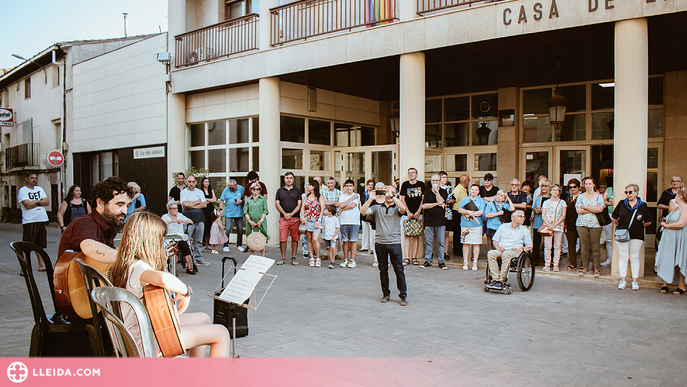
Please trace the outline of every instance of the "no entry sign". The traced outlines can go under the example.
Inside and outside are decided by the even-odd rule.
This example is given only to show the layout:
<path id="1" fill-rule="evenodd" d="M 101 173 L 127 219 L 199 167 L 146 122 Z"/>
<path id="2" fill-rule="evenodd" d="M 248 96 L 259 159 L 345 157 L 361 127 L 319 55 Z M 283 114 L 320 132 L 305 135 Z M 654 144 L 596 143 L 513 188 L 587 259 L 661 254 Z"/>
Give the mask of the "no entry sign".
<path id="1" fill-rule="evenodd" d="M 53 166 L 58 167 L 62 165 L 64 161 L 64 157 L 62 153 L 58 150 L 53 150 L 48 153 L 47 160 L 49 164 Z"/>

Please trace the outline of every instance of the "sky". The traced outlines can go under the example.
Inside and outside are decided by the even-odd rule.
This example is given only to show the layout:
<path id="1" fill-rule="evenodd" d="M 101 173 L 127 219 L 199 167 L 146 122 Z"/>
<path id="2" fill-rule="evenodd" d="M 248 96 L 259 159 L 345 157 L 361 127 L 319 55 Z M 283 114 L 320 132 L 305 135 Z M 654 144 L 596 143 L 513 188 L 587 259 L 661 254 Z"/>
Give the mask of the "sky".
<path id="1" fill-rule="evenodd" d="M 127 13 L 127 36 L 155 33 L 167 30 L 167 0 L 0 0 L 0 7 L 3 17 L 0 26 L 0 68 L 13 68 L 23 62 L 10 54 L 15 54 L 28 59 L 56 43 L 64 41 L 116 38 L 124 36 L 124 22 L 123 13 Z"/>

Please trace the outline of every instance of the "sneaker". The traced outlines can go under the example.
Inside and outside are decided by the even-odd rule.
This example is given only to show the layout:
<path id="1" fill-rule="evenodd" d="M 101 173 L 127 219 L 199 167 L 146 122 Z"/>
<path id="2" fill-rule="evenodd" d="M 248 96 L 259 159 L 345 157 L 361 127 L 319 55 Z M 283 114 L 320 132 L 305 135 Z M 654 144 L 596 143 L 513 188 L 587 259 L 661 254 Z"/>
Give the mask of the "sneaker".
<path id="1" fill-rule="evenodd" d="M 348 267 L 348 260 L 343 260 L 341 264 L 340 263 L 340 267 L 344 268 Z"/>
<path id="2" fill-rule="evenodd" d="M 291 263 L 293 266 L 297 266 L 299 265 L 298 261 L 294 258 L 292 258 Z"/>
<path id="3" fill-rule="evenodd" d="M 620 280 L 618 285 L 618 289 L 622 289 L 621 290 L 626 288 L 626 281 L 624 280 Z"/>
<path id="4" fill-rule="evenodd" d="M 550 271 L 550 267 L 548 266 L 544 266 L 542 270 L 542 272 L 544 272 L 545 273 Z"/>
<path id="5" fill-rule="evenodd" d="M 639 289 L 639 285 L 637 281 L 633 281 L 632 284 L 632 290 L 634 291 L 638 291 Z"/>
<path id="6" fill-rule="evenodd" d="M 204 260 L 196 260 L 196 263 L 199 265 L 205 266 L 209 266 L 211 264 Z"/>
<path id="7" fill-rule="evenodd" d="M 321 259 L 319 258 L 317 258 L 315 262 L 315 267 L 321 267 Z"/>
<path id="8" fill-rule="evenodd" d="M 280 259 L 282 260 L 278 260 L 276 263 L 276 265 L 282 265 L 284 264 L 286 260 L 284 259 Z"/>
<path id="9" fill-rule="evenodd" d="M 216 255 L 220 253 L 218 251 L 213 249 L 212 251 L 211 249 L 211 254 L 215 254 Z"/>
<path id="10" fill-rule="evenodd" d="M 309 258 L 309 254 L 307 253 L 303 253 L 303 258 L 307 259 Z"/>
<path id="11" fill-rule="evenodd" d="M 447 253 L 446 255 L 445 253 L 444 258 L 445 261 L 450 260 L 450 257 Z"/>
<path id="12" fill-rule="evenodd" d="M 377 268 L 379 266 L 378 261 L 374 261 L 372 265 L 373 268 Z"/>
<path id="13" fill-rule="evenodd" d="M 212 249 L 208 246 L 206 246 L 203 250 L 203 251 L 208 252 L 210 252 Z"/>
<path id="14" fill-rule="evenodd" d="M 425 262 L 424 264 L 419 267 L 422 268 L 427 268 L 432 267 L 432 264 L 428 262 Z"/>
<path id="15" fill-rule="evenodd" d="M 238 246 L 237 249 L 242 252 L 244 253 L 249 251 L 250 250 L 246 247 L 242 246 Z"/>
<path id="16" fill-rule="evenodd" d="M 229 252 L 230 250 L 228 246 L 224 246 L 223 248 L 223 252 Z"/>
<path id="17" fill-rule="evenodd" d="M 334 263 L 333 262 L 329 264 L 328 267 L 330 269 L 334 269 L 335 267 Z"/>
<path id="18" fill-rule="evenodd" d="M 447 265 L 446 267 L 445 263 L 439 263 L 438 267 L 443 270 L 448 270 Z"/>
<path id="19" fill-rule="evenodd" d="M 390 300 L 390 296 L 388 295 L 384 295 L 380 300 L 381 303 L 386 303 Z"/>
<path id="20" fill-rule="evenodd" d="M 600 264 L 602 266 L 606 266 L 610 265 L 612 261 L 609 259 L 605 261 Z"/>
<path id="21" fill-rule="evenodd" d="M 400 301 L 400 305 L 403 306 L 407 306 L 408 302 L 407 302 L 406 298 L 402 298 Z"/>
<path id="22" fill-rule="evenodd" d="M 356 265 L 356 261 L 353 260 L 349 261 L 349 262 L 347 267 L 350 268 L 354 268 L 358 265 Z"/>

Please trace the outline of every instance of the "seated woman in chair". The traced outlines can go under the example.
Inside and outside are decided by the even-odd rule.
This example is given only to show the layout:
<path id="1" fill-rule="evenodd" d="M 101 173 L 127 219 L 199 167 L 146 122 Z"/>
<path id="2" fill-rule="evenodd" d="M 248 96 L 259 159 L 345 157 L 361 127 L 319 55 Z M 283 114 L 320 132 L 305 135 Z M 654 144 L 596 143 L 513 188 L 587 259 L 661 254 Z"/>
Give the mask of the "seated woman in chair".
<path id="1" fill-rule="evenodd" d="M 487 287 L 498 289 L 502 289 L 503 285 L 507 280 L 511 260 L 518 257 L 524 251 L 531 251 L 533 246 L 529 231 L 523 224 L 525 219 L 524 211 L 520 210 L 516 210 L 512 215 L 512 221 L 501 225 L 496 232 L 492 241 L 495 249 L 488 252 L 488 264 L 493 280 Z M 500 272 L 498 265 L 498 258 L 502 257 L 502 262 Z"/>
<path id="2" fill-rule="evenodd" d="M 183 313 L 190 303 L 191 288 L 171 274 L 163 271 L 167 257 L 162 238 L 167 234 L 167 226 L 161 218 L 154 214 L 140 211 L 131 215 L 125 224 L 122 239 L 110 277 L 114 286 L 125 288 L 141 299 L 143 298 L 143 286 L 147 284 L 155 285 L 177 293 L 175 301 L 180 301 L 178 307 L 180 327 L 180 339 L 184 348 L 188 348 L 190 357 L 204 357 L 206 353 L 206 344 L 210 346 L 209 357 L 230 357 L 229 347 L 230 339 L 228 331 L 223 325 L 211 324 L 210 316 L 204 313 Z M 136 340 L 140 340 L 137 321 L 131 310 L 124 312 L 124 322 Z"/>

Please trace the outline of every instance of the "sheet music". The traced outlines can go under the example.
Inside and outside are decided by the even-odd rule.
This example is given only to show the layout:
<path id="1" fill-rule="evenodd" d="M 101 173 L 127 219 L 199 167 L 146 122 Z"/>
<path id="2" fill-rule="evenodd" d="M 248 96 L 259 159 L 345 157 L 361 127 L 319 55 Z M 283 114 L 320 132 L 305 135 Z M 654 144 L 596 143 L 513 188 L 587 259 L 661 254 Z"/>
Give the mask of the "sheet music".
<path id="1" fill-rule="evenodd" d="M 259 281 L 267 271 L 275 262 L 275 260 L 251 254 L 241 267 L 241 268 L 233 277 L 219 297 L 220 299 L 237 304 L 243 304 L 252 294 Z"/>

